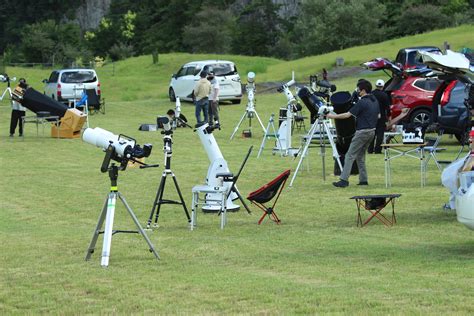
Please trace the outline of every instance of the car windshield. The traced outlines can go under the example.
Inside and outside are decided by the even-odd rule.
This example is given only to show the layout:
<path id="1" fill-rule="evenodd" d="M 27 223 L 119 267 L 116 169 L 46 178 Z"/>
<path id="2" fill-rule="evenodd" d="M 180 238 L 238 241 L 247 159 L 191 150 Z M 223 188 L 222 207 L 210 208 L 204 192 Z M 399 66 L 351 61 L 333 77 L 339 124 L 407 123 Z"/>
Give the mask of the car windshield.
<path id="1" fill-rule="evenodd" d="M 426 66 L 422 61 L 422 59 L 420 55 L 419 56 L 418 51 L 413 51 L 408 54 L 408 65 Z M 436 54 L 440 54 L 440 53 L 439 49 L 433 49 L 429 50 L 424 50 L 422 51 L 432 53 Z"/>
<path id="2" fill-rule="evenodd" d="M 66 72 L 63 72 L 61 76 L 61 82 L 66 83 L 89 83 L 94 82 L 97 80 L 94 72 L 92 71 L 70 71 Z"/>
<path id="3" fill-rule="evenodd" d="M 237 71 L 235 65 L 226 63 L 215 63 L 217 64 L 206 65 L 203 70 L 207 72 L 210 68 L 211 68 L 215 75 L 218 76 L 227 76 L 237 74 Z"/>

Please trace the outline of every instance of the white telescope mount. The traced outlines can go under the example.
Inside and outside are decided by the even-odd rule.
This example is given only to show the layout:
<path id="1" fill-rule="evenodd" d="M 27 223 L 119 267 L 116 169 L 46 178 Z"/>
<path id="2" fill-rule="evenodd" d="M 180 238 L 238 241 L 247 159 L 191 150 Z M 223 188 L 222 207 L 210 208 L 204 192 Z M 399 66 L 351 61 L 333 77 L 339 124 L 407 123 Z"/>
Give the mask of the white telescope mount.
<path id="1" fill-rule="evenodd" d="M 212 135 L 213 129 L 206 123 L 196 129 L 196 131 L 201 141 L 210 161 L 206 179 L 206 184 L 211 187 L 225 186 L 229 191 L 232 187 L 232 182 L 226 182 L 220 183 L 221 180 L 217 177 L 217 174 L 228 173 L 230 172 L 226 161 L 221 152 L 213 134 Z M 247 210 L 249 212 L 250 212 L 238 190 L 235 184 L 226 201 L 226 207 L 227 211 L 236 211 L 241 207 L 233 203 L 234 200 L 239 199 Z M 201 209 L 206 212 L 219 212 L 221 208 L 220 206 L 212 201 L 217 199 L 216 194 L 210 193 L 206 195 L 206 202 Z"/>

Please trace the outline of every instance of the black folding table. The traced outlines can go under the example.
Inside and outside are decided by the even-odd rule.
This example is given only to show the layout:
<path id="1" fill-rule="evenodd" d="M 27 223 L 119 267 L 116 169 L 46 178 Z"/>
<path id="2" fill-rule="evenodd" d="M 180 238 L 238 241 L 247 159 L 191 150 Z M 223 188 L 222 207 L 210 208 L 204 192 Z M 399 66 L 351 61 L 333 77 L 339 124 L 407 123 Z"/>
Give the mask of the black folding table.
<path id="1" fill-rule="evenodd" d="M 401 196 L 401 194 L 382 194 L 378 195 L 370 195 L 354 196 L 349 199 L 355 199 L 358 211 L 357 218 L 357 225 L 362 227 L 369 223 L 374 217 L 381 221 L 384 225 L 388 226 L 392 226 L 396 223 L 395 208 L 395 199 Z M 381 213 L 384 208 L 391 203 L 392 209 L 392 214 L 390 218 L 388 218 Z M 361 209 L 364 209 L 371 213 L 371 214 L 363 223 L 361 213 Z"/>

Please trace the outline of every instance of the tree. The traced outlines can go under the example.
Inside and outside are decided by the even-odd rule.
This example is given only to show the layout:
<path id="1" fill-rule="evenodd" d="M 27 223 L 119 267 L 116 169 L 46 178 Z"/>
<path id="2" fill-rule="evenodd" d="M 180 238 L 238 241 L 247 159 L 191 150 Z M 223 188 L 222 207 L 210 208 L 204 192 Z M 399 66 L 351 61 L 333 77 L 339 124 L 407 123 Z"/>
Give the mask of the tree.
<path id="1" fill-rule="evenodd" d="M 406 8 L 401 15 L 397 23 L 399 31 L 402 36 L 426 32 L 438 28 L 442 28 L 446 27 L 450 25 L 450 18 L 443 13 L 440 7 L 428 4 L 426 5 L 422 5 L 410 7 Z"/>
<path id="2" fill-rule="evenodd" d="M 20 54 L 17 57 L 17 61 L 21 61 L 43 63 L 57 63 L 65 65 L 75 61 L 81 54 L 81 36 L 79 26 L 71 23 L 63 24 L 58 24 L 52 20 L 45 21 L 25 26 L 21 35 L 22 41 L 19 47 Z"/>
<path id="3" fill-rule="evenodd" d="M 129 10 L 129 11 L 118 17 L 116 15 L 114 19 L 105 17 L 101 21 L 98 28 L 95 32 L 86 32 L 85 38 L 95 55 L 103 57 L 110 56 L 113 60 L 117 60 L 133 56 L 134 49 L 132 43 L 135 36 L 135 31 L 136 29 L 135 22 L 137 14 Z"/>
<path id="4" fill-rule="evenodd" d="M 300 56 L 305 56 L 323 53 L 378 41 L 383 38 L 384 31 L 380 17 L 385 14 L 385 6 L 380 3 L 375 3 L 370 0 L 351 0 L 349 1 L 337 0 L 329 2 L 325 0 L 309 0 L 303 3 L 302 12 L 298 21 L 295 26 L 294 33 L 295 43 L 298 47 L 298 52 Z"/>
<path id="5" fill-rule="evenodd" d="M 273 46 L 274 48 L 281 34 L 281 20 L 277 13 L 279 7 L 270 0 L 255 0 L 246 5 L 238 18 L 236 22 L 236 26 L 233 33 L 233 40 L 232 45 L 234 53 L 255 56 L 270 56 Z"/>
<path id="6" fill-rule="evenodd" d="M 194 22 L 184 27 L 183 38 L 184 47 L 189 51 L 203 53 L 229 53 L 231 50 L 231 30 L 235 22 L 234 21 L 230 12 L 212 7 L 206 7 L 195 16 Z"/>

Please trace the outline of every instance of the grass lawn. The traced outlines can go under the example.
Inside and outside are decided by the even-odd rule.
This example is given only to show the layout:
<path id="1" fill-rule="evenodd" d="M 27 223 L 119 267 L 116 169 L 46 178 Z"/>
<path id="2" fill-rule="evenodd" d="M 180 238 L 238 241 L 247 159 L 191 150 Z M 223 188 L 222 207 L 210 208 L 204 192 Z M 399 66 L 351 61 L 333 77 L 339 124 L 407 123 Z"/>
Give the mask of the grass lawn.
<path id="1" fill-rule="evenodd" d="M 138 235 L 114 234 L 109 268 L 100 267 L 101 237 L 90 262 L 85 262 L 84 257 L 110 184 L 108 176 L 99 171 L 104 155 L 102 151 L 77 139 L 53 139 L 46 128 L 45 137 L 31 124 L 25 126 L 25 138 L 7 137 L 11 109 L 4 101 L 0 107 L 0 314 L 272 314 L 306 314 L 329 313 L 365 314 L 474 314 L 473 290 L 474 270 L 474 235 L 457 222 L 455 214 L 443 212 L 442 205 L 448 200 L 448 191 L 440 185 L 440 173 L 432 161 L 429 166 L 426 187 L 420 189 L 419 164 L 415 159 L 401 158 L 393 161 L 392 188 L 386 190 L 384 179 L 384 160 L 382 155 L 367 155 L 369 187 L 358 187 L 356 175 L 350 178 L 351 186 L 342 190 L 330 185 L 337 178 L 330 174 L 332 163 L 327 163 L 326 181 L 322 181 L 322 165 L 318 147 L 311 150 L 308 158 L 310 170 L 301 170 L 292 188 L 286 187 L 276 207 L 282 225 L 266 221 L 258 227 L 261 212 L 253 206 L 251 216 L 243 210 L 228 214 L 228 225 L 221 231 L 217 215 L 198 213 L 198 229 L 190 231 L 182 207 L 172 205 L 162 205 L 159 229 L 147 233 L 161 256 L 158 262 L 148 250 L 145 241 Z M 127 77 L 117 70 L 116 77 L 103 76 L 103 88 L 107 101 L 107 114 L 90 116 L 90 125 L 135 137 L 139 144 L 152 143 L 154 148 L 147 162 L 163 164 L 162 135 L 157 132 L 139 132 L 138 128 L 141 123 L 154 123 L 156 116 L 175 106 L 165 98 L 169 74 L 160 74 L 153 92 L 154 83 L 145 80 L 143 88 L 139 72 Z M 245 109 L 245 98 L 241 105 L 221 105 L 222 130 L 214 133 L 220 148 L 232 171 L 236 172 L 250 145 L 255 148 L 237 184 L 244 197 L 286 169 L 294 170 L 299 161 L 272 155 L 270 140 L 260 159 L 255 158 L 264 133 L 253 120 L 253 138 L 240 138 L 241 130 L 249 126 L 245 120 L 233 141 L 228 140 Z M 191 187 L 204 182 L 209 162 L 197 135 L 190 129 L 178 129 L 174 134 L 172 166 L 189 209 L 191 205 Z M 148 218 L 161 176 L 161 167 L 143 170 L 131 168 L 119 174 L 119 189 L 143 225 Z M 401 193 L 401 198 L 396 202 L 397 224 L 388 229 L 375 219 L 364 228 L 356 227 L 356 206 L 351 195 Z M 285 96 L 275 93 L 261 94 L 257 92 L 257 110 L 266 125 L 270 115 L 286 104 Z M 133 222 L 119 203 L 114 222 L 115 229 L 133 229 Z M 446 135 L 439 146 L 448 149 L 440 154 L 441 159 L 452 160 L 460 146 Z M 10 75 L 41 79 L 49 71 L 12 69 Z M 189 103 L 182 103 L 183 112 L 194 124 L 194 107 Z M 165 198 L 178 199 L 170 180 L 166 187 Z M 338 86 L 349 89 L 354 83 L 347 79 Z M 129 90 L 118 88 L 127 81 L 135 83 Z M 295 131 L 294 144 L 298 145 L 300 131 Z M 325 160 L 331 161 L 329 149 Z"/>
<path id="2" fill-rule="evenodd" d="M 440 186 L 440 173 L 433 164 L 429 166 L 427 187 L 419 188 L 419 165 L 413 158 L 393 161 L 393 188 L 385 189 L 383 156 L 368 155 L 369 187 L 358 187 L 356 177 L 351 177 L 351 187 L 336 190 L 330 183 L 336 178 L 327 172 L 327 181 L 322 180 L 321 159 L 316 148 L 309 153 L 310 171 L 301 171 L 292 188 L 285 188 L 278 205 L 282 226 L 267 221 L 257 227 L 260 211 L 254 207 L 252 216 L 243 211 L 228 214 L 228 224 L 224 230 L 219 230 L 219 217 L 211 214 L 198 214 L 199 227 L 189 232 L 183 210 L 179 206 L 163 205 L 161 212 L 159 229 L 148 234 L 163 258 L 158 263 L 149 252 L 143 239 L 136 235 L 114 235 L 110 265 L 106 270 L 100 267 L 101 238 L 91 262 L 84 262 L 84 256 L 109 186 L 108 176 L 98 171 L 104 155 L 100 150 L 79 140 L 60 140 L 36 135 L 35 127 L 27 124 L 24 139 L 7 137 L 9 108 L 0 106 L 1 194 L 1 270 L 0 309 L 3 314 L 40 312 L 65 314 L 90 313 L 195 313 L 202 314 L 241 313 L 283 314 L 336 312 L 353 313 L 473 313 L 474 307 L 471 299 L 474 264 L 474 242 L 471 232 L 458 223 L 454 214 L 444 213 L 441 207 L 448 197 L 447 191 Z M 245 106 L 221 106 L 223 130 L 214 132 L 219 145 L 232 170 L 236 172 L 250 144 L 256 147 L 239 181 L 239 189 L 244 196 L 288 168 L 295 169 L 297 161 L 271 155 L 269 147 L 258 160 L 256 156 L 263 132 L 254 126 L 254 138 L 228 140 Z M 91 116 L 91 125 L 136 137 L 140 144 L 150 142 L 155 146 L 148 162 L 162 162 L 162 136 L 158 133 L 136 131 L 140 123 L 150 123 L 172 105 L 166 99 L 153 102 L 109 102 L 107 114 Z M 204 182 L 209 161 L 196 135 L 190 128 L 175 131 L 172 165 L 189 208 L 192 186 Z M 119 187 L 143 225 L 148 217 L 161 175 L 160 169 L 128 169 L 120 174 Z M 355 194 L 402 193 L 396 205 L 398 224 L 388 229 L 375 220 L 365 228 L 356 228 L 356 205 L 349 198 Z M 281 94 L 258 95 L 258 111 L 263 119 L 285 102 Z M 115 228 L 133 228 L 132 221 L 120 204 L 116 214 Z M 442 157 L 448 159 L 454 156 L 458 145 L 446 136 L 441 145 L 448 149 Z M 169 182 L 164 196 L 176 199 L 173 187 Z M 183 104 L 184 114 L 193 120 L 191 104 Z"/>

